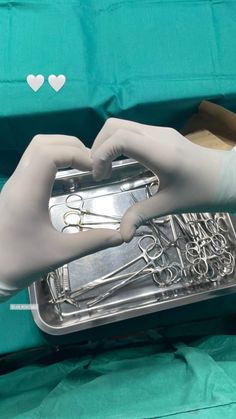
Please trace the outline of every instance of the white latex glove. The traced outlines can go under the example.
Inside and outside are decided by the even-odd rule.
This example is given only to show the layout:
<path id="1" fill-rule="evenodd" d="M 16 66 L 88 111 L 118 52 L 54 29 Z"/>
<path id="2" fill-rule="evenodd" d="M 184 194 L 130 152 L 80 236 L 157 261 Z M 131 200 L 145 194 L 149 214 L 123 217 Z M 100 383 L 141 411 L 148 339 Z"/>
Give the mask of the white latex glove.
<path id="1" fill-rule="evenodd" d="M 93 161 L 93 176 L 97 180 L 109 177 L 111 173 L 111 162 L 121 154 L 136 159 L 158 176 L 160 180 L 159 192 L 150 199 L 136 204 L 125 213 L 121 223 L 121 235 L 125 241 L 129 241 L 134 235 L 136 228 L 151 218 L 168 214 L 195 211 L 214 211 L 221 210 L 236 211 L 236 153 L 229 151 L 212 150 L 192 143 L 172 128 L 149 126 L 129 121 L 112 118 L 107 121 L 94 142 L 91 153 Z"/>
<path id="2" fill-rule="evenodd" d="M 60 135 L 36 135 L 23 155 L 14 173 L 4 186 L 0 195 L 0 301 L 4 300 L 30 284 L 44 274 L 72 260 L 100 250 L 106 247 L 122 244 L 120 233 L 109 229 L 98 229 L 69 235 L 56 231 L 52 225 L 49 217 L 48 204 L 57 169 L 71 167 L 82 170 L 91 170 L 90 151 L 75 137 Z"/>

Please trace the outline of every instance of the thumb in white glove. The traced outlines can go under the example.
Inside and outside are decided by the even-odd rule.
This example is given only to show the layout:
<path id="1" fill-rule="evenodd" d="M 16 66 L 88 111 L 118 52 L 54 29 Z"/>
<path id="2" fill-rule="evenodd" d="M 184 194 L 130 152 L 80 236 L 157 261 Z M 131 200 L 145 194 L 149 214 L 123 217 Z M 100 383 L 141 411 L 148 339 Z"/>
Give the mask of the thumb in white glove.
<path id="1" fill-rule="evenodd" d="M 91 170 L 90 151 L 75 137 L 60 135 L 36 135 L 23 155 L 14 173 L 3 187 L 0 198 L 0 301 L 4 300 L 30 284 L 44 274 L 58 267 L 75 259 L 97 251 L 109 246 L 115 246 L 123 243 L 119 232 L 108 229 L 98 229 L 69 235 L 56 231 L 50 221 L 48 206 L 50 196 L 56 173 L 58 169 L 71 167 L 82 170 Z"/>
<path id="2" fill-rule="evenodd" d="M 236 207 L 236 153 L 229 151 L 212 150 L 193 144 L 172 128 L 149 126 L 129 121 L 111 118 L 107 121 L 95 140 L 91 152 L 93 163 L 93 174 L 96 181 L 110 176 L 112 160 L 122 155 L 134 158 L 157 175 L 160 180 L 160 187 L 158 193 L 148 200 L 137 203 L 125 213 L 121 222 L 121 234 L 125 241 L 131 240 L 137 227 L 144 223 L 151 218 L 173 213 L 177 213 L 193 211 L 210 211 L 223 210 L 234 211 Z"/>

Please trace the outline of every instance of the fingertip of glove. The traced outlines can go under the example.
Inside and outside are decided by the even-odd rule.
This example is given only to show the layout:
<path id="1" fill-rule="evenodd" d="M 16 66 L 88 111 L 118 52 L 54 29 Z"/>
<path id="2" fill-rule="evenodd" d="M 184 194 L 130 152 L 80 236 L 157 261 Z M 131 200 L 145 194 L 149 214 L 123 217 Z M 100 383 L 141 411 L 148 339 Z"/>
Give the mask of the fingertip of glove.
<path id="1" fill-rule="evenodd" d="M 136 229 L 141 225 L 143 221 L 141 217 L 137 211 L 137 204 L 133 205 L 135 206 L 129 208 L 122 218 L 120 228 L 121 234 L 125 242 L 130 242 L 134 236 L 136 232 Z"/>
<path id="2" fill-rule="evenodd" d="M 93 170 L 92 173 L 93 179 L 98 182 L 99 181 L 103 180 L 103 176 L 102 173 L 97 172 L 99 171 Z"/>
<path id="3" fill-rule="evenodd" d="M 120 232 L 118 231 L 116 231 L 112 230 L 110 234 L 111 234 L 110 238 L 109 239 L 109 244 L 112 246 L 116 246 L 121 245 L 124 241 L 124 240 Z"/>
<path id="4" fill-rule="evenodd" d="M 133 226 L 125 226 L 121 227 L 121 235 L 123 239 L 126 243 L 129 243 L 133 238 L 136 232 L 136 228 Z"/>

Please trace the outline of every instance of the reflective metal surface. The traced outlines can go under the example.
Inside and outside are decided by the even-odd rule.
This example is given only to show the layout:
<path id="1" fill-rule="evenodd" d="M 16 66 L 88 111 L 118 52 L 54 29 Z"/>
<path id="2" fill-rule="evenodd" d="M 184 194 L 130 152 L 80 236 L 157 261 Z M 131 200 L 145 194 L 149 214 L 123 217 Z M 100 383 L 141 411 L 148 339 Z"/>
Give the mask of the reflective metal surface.
<path id="1" fill-rule="evenodd" d="M 82 258 L 60 268 L 33 284 L 29 289 L 31 303 L 38 305 L 38 310 L 31 311 L 39 328 L 50 334 L 57 335 L 65 334 L 183 305 L 226 294 L 236 291 L 235 264 L 236 236 L 229 214 L 215 214 L 203 213 L 168 216 L 152 220 L 138 229 L 136 235 L 131 242 L 115 248 L 110 248 Z M 137 201 L 143 200 L 154 193 L 158 193 L 157 181 L 154 175 L 138 163 L 131 160 L 126 160 L 113 163 L 113 171 L 111 179 L 98 183 L 93 181 L 91 174 L 74 170 L 62 171 L 58 173 L 49 205 L 50 216 L 54 227 L 65 234 L 72 234 L 82 229 L 105 227 L 118 229 L 120 218 L 128 207 Z"/>

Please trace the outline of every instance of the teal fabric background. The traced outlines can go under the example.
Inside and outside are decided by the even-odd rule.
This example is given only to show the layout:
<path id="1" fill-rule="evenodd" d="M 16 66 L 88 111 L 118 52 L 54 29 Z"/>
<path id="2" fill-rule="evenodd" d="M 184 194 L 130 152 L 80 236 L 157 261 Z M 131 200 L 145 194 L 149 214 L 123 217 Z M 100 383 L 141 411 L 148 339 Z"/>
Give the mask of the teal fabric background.
<path id="1" fill-rule="evenodd" d="M 162 342 L 155 337 L 137 340 L 131 344 L 126 343 L 122 348 L 105 349 L 101 352 L 79 356 L 75 355 L 73 359 L 69 359 L 49 365 L 39 364 L 25 367 L 0 377 L 0 416 L 4 419 L 74 418 L 87 419 L 95 418 L 100 419 L 116 418 L 123 419 L 173 418 L 182 419 L 198 418 L 205 419 L 220 419 L 224 417 L 228 419 L 234 419 L 236 415 L 236 336 L 215 336 L 186 343 L 182 342 L 178 343 Z"/>
<path id="2" fill-rule="evenodd" d="M 146 123 L 179 126 L 195 110 L 201 99 L 212 99 L 235 110 L 236 86 L 236 50 L 232 41 L 236 32 L 236 2 L 228 0 L 92 0 L 24 0 L 12 1 L 0 0 L 0 172 L 2 185 L 15 168 L 18 160 L 33 136 L 38 133 L 63 133 L 77 135 L 88 145 L 92 143 L 95 136 L 107 117 L 112 116 L 127 118 Z M 45 340 L 36 328 L 27 312 L 16 313 L 9 310 L 9 303 L 0 306 L 1 318 L 5 318 L 1 325 L 0 353 L 44 344 Z M 41 89 L 36 93 L 27 85 L 26 78 L 29 73 L 43 74 L 46 80 Z M 51 74 L 64 74 L 67 79 L 65 86 L 57 93 L 48 85 L 47 78 Z M 26 290 L 10 302 L 28 302 Z M 11 334 L 17 317 L 21 325 L 19 333 Z"/>
<path id="3" fill-rule="evenodd" d="M 64 133 L 76 135 L 89 145 L 108 116 L 115 116 L 156 125 L 160 124 L 178 127 L 195 109 L 202 99 L 210 99 L 236 110 L 236 89 L 235 84 L 236 52 L 234 45 L 236 14 L 236 3 L 232 0 L 87 0 L 43 0 L 24 0 L 12 1 L 0 0 L 0 127 L 1 137 L 0 146 L 1 154 L 0 165 L 2 174 L 13 170 L 17 161 L 33 136 L 38 133 Z M 57 94 L 46 82 L 36 94 L 26 83 L 26 76 L 31 73 L 44 75 L 45 79 L 51 74 L 63 74 L 68 78 L 65 85 Z"/>
<path id="4" fill-rule="evenodd" d="M 56 133 L 76 135 L 89 146 L 107 117 L 115 116 L 149 124 L 172 126 L 178 128 L 195 111 L 201 99 L 209 99 L 236 111 L 236 50 L 234 41 L 236 33 L 236 2 L 232 0 L 98 0 L 0 0 L 0 169 L 2 185 L 15 168 L 20 157 L 34 135 L 40 133 Z M 179 419 L 200 418 L 235 418 L 236 370 L 236 340 L 234 336 L 217 336 L 187 343 L 172 344 L 171 332 L 165 347 L 154 339 L 139 344 L 79 357 L 50 365 L 34 364 L 0 377 L 0 418 L 9 418 L 140 418 L 175 417 Z M 29 312 L 14 312 L 9 310 L 9 303 L 0 305 L 0 354 L 49 344 L 46 338 L 35 326 Z M 182 312 L 182 326 L 172 327 L 172 337 L 227 331 L 235 334 L 234 319 L 230 322 L 222 319 L 188 323 L 197 305 Z M 26 83 L 26 76 L 31 73 L 44 75 L 45 79 L 51 74 L 64 74 L 67 79 L 65 86 L 56 94 L 47 83 L 35 94 Z M 234 313 L 235 299 L 215 300 L 219 315 Z M 28 303 L 27 290 L 12 299 L 11 303 Z M 200 305 L 198 316 L 206 314 Z M 213 307 L 209 304 L 209 310 L 213 316 Z"/>

